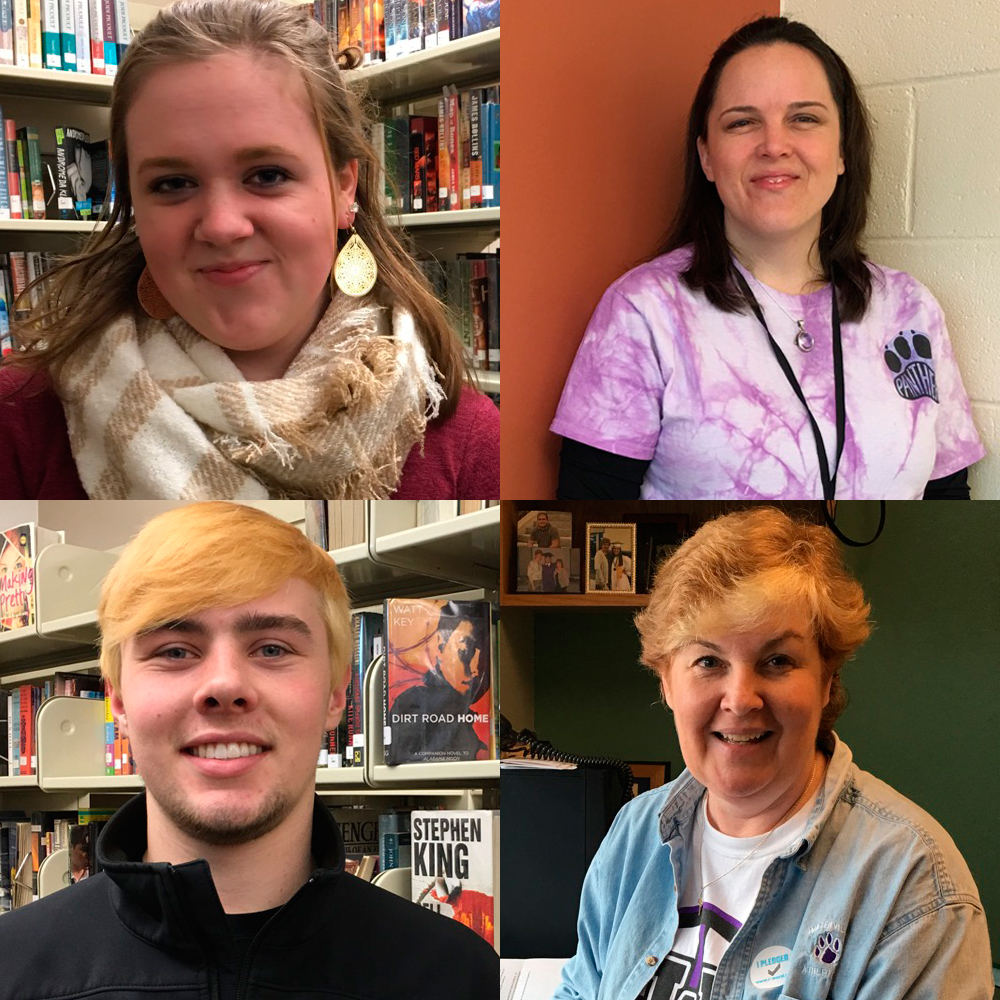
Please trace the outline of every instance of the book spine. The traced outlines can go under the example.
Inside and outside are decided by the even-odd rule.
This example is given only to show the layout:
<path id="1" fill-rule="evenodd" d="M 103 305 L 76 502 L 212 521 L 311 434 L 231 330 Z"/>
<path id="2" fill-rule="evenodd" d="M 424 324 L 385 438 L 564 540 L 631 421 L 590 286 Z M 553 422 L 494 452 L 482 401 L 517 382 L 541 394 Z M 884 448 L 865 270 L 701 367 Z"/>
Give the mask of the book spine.
<path id="1" fill-rule="evenodd" d="M 500 107 L 499 103 L 491 103 L 490 107 L 491 115 L 491 148 L 490 152 L 491 162 L 491 171 L 493 194 L 493 205 L 500 205 Z"/>
<path id="2" fill-rule="evenodd" d="M 423 0 L 423 22 L 421 28 L 421 43 L 423 49 L 436 48 L 438 41 L 437 19 L 438 15 L 438 0 Z"/>
<path id="3" fill-rule="evenodd" d="M 8 692 L 0 689 L 0 777 L 10 775 L 10 756 L 8 744 L 9 737 Z"/>
<path id="4" fill-rule="evenodd" d="M 481 119 L 481 97 L 479 89 L 474 89 L 469 94 L 470 165 L 470 207 L 481 207 L 483 203 L 482 190 L 482 174 Z"/>
<path id="5" fill-rule="evenodd" d="M 0 220 L 8 220 L 12 217 L 9 187 L 9 179 L 7 163 L 6 143 L 0 139 Z M 0 108 L 0 122 L 4 121 L 2 108 Z"/>
<path id="6" fill-rule="evenodd" d="M 44 65 L 46 69 L 60 70 L 65 69 L 75 70 L 75 30 L 72 24 L 72 0 L 43 0 L 43 37 Z M 71 66 L 64 61 L 63 52 L 65 45 L 70 47 Z M 71 32 L 67 37 L 66 31 Z"/>
<path id="7" fill-rule="evenodd" d="M 37 776 L 37 713 L 43 699 L 43 689 L 37 686 L 32 686 L 30 690 L 29 731 L 28 751 L 29 761 L 29 773 Z"/>
<path id="8" fill-rule="evenodd" d="M 32 729 L 32 701 L 31 686 L 22 684 L 19 688 L 19 774 L 26 775 L 33 773 L 30 769 L 30 745 Z"/>
<path id="9" fill-rule="evenodd" d="M 449 188 L 450 162 L 448 136 L 447 97 L 443 96 L 438 98 L 437 103 L 438 118 L 437 143 L 438 156 L 437 169 L 437 204 L 438 210 L 446 210 L 449 206 Z"/>
<path id="10" fill-rule="evenodd" d="M 87 0 L 73 0 L 73 11 L 75 30 L 76 71 L 80 73 L 91 73 L 91 55 L 89 21 L 89 13 Z"/>
<path id="11" fill-rule="evenodd" d="M 91 72 L 97 75 L 105 75 L 104 48 L 104 24 L 101 0 L 88 0 L 90 38 Z"/>
<path id="12" fill-rule="evenodd" d="M 115 726 L 114 717 L 111 709 L 110 698 L 111 689 L 109 683 L 105 682 L 104 698 L 105 712 L 105 775 L 114 775 Z"/>
<path id="13" fill-rule="evenodd" d="M 426 211 L 433 212 L 439 210 L 438 193 L 438 123 L 435 117 L 426 116 L 423 118 L 425 157 L 425 173 Z"/>
<path id="14" fill-rule="evenodd" d="M 486 260 L 487 270 L 487 304 L 488 326 L 488 368 L 492 371 L 500 371 L 499 295 L 499 257 L 493 254 Z"/>
<path id="15" fill-rule="evenodd" d="M 30 64 L 28 29 L 28 0 L 13 0 L 14 22 L 14 49 L 15 65 L 24 68 L 29 68 Z"/>
<path id="16" fill-rule="evenodd" d="M 11 219 L 19 219 L 23 217 L 20 193 L 21 189 L 19 176 L 16 143 L 16 123 L 14 119 L 4 117 L 4 138 L 6 157 L 9 199 L 10 198 Z"/>
<path id="17" fill-rule="evenodd" d="M 128 0 L 114 0 L 115 31 L 116 45 L 116 64 L 120 66 L 128 45 L 131 40 L 131 29 L 128 5 Z"/>
<path id="18" fill-rule="evenodd" d="M 40 4 L 41 0 L 28 0 L 28 38 L 29 68 L 43 69 L 42 24 L 42 13 Z"/>
<path id="19" fill-rule="evenodd" d="M 8 755 L 10 763 L 10 772 L 12 776 L 17 776 L 21 773 L 20 764 L 20 694 L 19 688 L 14 688 L 10 694 L 9 710 L 10 728 L 10 738 Z"/>
<path id="20" fill-rule="evenodd" d="M 461 189 L 460 178 L 461 168 L 460 145 L 459 112 L 459 100 L 454 88 L 450 88 L 448 95 L 448 146 L 450 171 L 449 180 L 449 210 L 457 210 L 461 208 Z"/>
<path id="21" fill-rule="evenodd" d="M 0 65 L 14 65 L 14 23 L 13 0 L 0 0 Z"/>
<path id="22" fill-rule="evenodd" d="M 465 210 L 471 207 L 470 160 L 469 104 L 469 91 L 463 91 L 460 96 L 460 138 L 461 160 L 461 189 L 462 193 L 461 206 Z"/>
<path id="23" fill-rule="evenodd" d="M 27 153 L 24 141 L 18 137 L 16 144 L 19 183 L 22 194 L 22 212 L 25 219 L 34 219 L 31 189 L 28 181 L 27 160 Z"/>
<path id="24" fill-rule="evenodd" d="M 412 211 L 416 213 L 425 211 L 426 187 L 426 163 L 424 147 L 424 134 L 422 119 L 410 117 L 410 148 L 409 165 L 411 189 L 411 201 Z"/>
<path id="25" fill-rule="evenodd" d="M 103 37 L 104 61 L 104 71 L 107 76 L 116 76 L 118 62 L 116 40 L 114 0 L 101 0 L 101 18 Z"/>

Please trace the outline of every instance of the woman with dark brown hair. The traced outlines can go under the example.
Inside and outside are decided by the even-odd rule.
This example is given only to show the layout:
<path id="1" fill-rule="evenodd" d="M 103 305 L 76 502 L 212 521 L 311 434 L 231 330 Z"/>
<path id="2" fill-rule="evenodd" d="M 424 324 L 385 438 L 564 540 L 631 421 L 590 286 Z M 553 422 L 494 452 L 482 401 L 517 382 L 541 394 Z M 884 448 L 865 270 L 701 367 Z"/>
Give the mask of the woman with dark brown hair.
<path id="1" fill-rule="evenodd" d="M 863 101 L 844 61 L 810 28 L 785 18 L 768 16 L 741 27 L 716 50 L 697 91 L 688 119 L 684 190 L 673 228 L 654 256 L 616 281 L 598 304 L 574 361 L 551 429 L 564 437 L 558 493 L 560 498 L 899 499 L 969 497 L 966 468 L 984 455 L 951 348 L 942 312 L 930 292 L 909 275 L 870 263 L 861 246 L 869 199 L 872 143 Z"/>
<path id="2" fill-rule="evenodd" d="M 440 304 L 382 212 L 383 171 L 365 133 L 366 117 L 340 71 L 353 65 L 353 52 L 335 53 L 326 31 L 299 7 L 274 0 L 184 0 L 160 11 L 130 44 L 113 86 L 110 129 L 116 197 L 107 225 L 79 254 L 60 263 L 40 281 L 37 306 L 15 335 L 20 347 L 0 373 L 2 436 L 0 495 L 12 498 L 151 498 L 254 500 L 269 497 L 489 498 L 498 496 L 498 411 L 467 383 L 463 351 Z"/>

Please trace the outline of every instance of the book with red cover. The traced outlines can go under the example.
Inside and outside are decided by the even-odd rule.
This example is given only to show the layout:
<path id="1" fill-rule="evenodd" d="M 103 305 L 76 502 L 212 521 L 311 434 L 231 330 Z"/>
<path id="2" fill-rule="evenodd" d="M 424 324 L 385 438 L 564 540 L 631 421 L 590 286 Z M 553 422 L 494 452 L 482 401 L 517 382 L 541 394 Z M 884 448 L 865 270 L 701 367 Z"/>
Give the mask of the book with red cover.
<path id="1" fill-rule="evenodd" d="M 384 689 L 386 761 L 391 764 L 419 761 L 466 761 L 493 757 L 494 716 L 491 697 L 492 653 L 491 608 L 487 601 L 447 601 L 439 599 L 390 599 L 385 602 L 385 631 L 386 653 Z"/>
<path id="2" fill-rule="evenodd" d="M 411 116 L 409 120 L 410 133 L 412 200 L 412 210 L 429 212 L 438 210 L 438 121 L 436 117 L 422 116 Z"/>

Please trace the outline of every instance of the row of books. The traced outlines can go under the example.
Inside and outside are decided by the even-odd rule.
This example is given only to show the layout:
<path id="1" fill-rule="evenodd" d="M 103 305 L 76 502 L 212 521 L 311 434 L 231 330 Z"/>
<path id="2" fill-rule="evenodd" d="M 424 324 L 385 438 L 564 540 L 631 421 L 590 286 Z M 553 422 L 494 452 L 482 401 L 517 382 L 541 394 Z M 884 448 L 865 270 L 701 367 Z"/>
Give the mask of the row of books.
<path id="1" fill-rule="evenodd" d="M 128 0 L 0 0 L 0 65 L 111 76 L 115 75 L 131 37 Z"/>
<path id="2" fill-rule="evenodd" d="M 446 87 L 437 102 L 437 115 L 394 117 L 374 124 L 372 134 L 373 144 L 385 170 L 385 203 L 387 210 L 408 213 L 434 212 L 500 206 L 500 89 L 498 85 L 459 92 L 452 86 Z"/>
<path id="3" fill-rule="evenodd" d="M 499 26 L 500 0 L 317 0 L 303 5 L 336 41 L 339 50 L 354 46 L 363 52 L 363 64 L 379 63 L 444 45 L 453 40 Z"/>
<path id="4" fill-rule="evenodd" d="M 500 258 L 498 253 L 460 253 L 455 260 L 444 262 L 433 260 L 420 262 L 425 274 L 440 300 L 446 303 L 456 332 L 463 344 L 470 364 L 475 370 L 500 371 L 500 284 L 499 270 Z"/>
<path id="5" fill-rule="evenodd" d="M 389 811 L 364 807 L 332 808 L 344 841 L 346 870 L 369 880 L 378 872 L 394 868 L 411 868 L 411 899 L 419 904 L 465 924 L 493 945 L 494 941 L 495 895 L 498 878 L 498 811 L 481 810 L 442 810 Z M 96 849 L 98 836 L 114 810 L 85 809 L 76 811 L 0 812 L 0 914 L 26 905 L 39 897 L 39 874 L 44 860 L 60 851 L 66 851 L 66 867 L 59 885 L 81 881 L 101 871 Z M 59 864 L 59 858 L 52 856 L 50 864 Z"/>
<path id="6" fill-rule="evenodd" d="M 4 140 L 0 145 L 0 220 L 57 218 L 67 220 L 86 220 L 100 215 L 107 197 L 113 205 L 114 190 L 111 183 L 110 148 L 107 140 L 91 141 L 88 133 L 71 125 L 55 128 L 55 174 L 49 158 L 42 155 L 38 130 L 30 125 L 18 128 L 14 119 L 3 115 L 0 108 Z M 55 208 L 49 207 L 55 198 Z"/>
<path id="7" fill-rule="evenodd" d="M 45 273 L 54 263 L 55 255 L 37 251 L 12 251 L 8 253 L 0 253 L 0 356 L 5 356 L 15 350 L 11 334 L 11 318 L 25 319 L 30 311 L 30 298 L 21 301 L 15 309 L 15 302 L 31 281 Z"/>
<path id="8" fill-rule="evenodd" d="M 99 699 L 104 697 L 104 684 L 100 676 L 87 673 L 56 672 L 53 678 L 41 684 L 22 684 L 0 692 L 0 776 L 25 776 L 37 774 L 37 734 L 36 719 L 38 710 L 45 699 L 51 696 L 66 695 Z"/>
<path id="9" fill-rule="evenodd" d="M 40 811 L 29 814 L 13 811 L 0 813 L 0 913 L 25 905 L 39 897 L 38 878 L 43 861 L 57 851 L 66 850 L 67 856 L 68 878 L 59 879 L 60 886 L 87 878 L 101 869 L 95 851 L 98 835 L 115 810 L 104 808 L 89 808 L 73 811 Z M 54 857 L 51 863 L 58 863 Z"/>

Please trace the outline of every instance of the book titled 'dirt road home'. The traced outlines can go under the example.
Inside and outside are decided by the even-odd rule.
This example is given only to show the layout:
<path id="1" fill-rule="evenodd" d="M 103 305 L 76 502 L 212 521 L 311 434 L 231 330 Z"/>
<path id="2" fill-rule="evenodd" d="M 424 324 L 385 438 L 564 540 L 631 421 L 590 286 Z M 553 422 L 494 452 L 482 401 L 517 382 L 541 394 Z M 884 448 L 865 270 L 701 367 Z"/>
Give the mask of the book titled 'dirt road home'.
<path id="1" fill-rule="evenodd" d="M 412 899 L 423 907 L 435 910 L 468 926 L 490 944 L 494 945 L 494 900 L 498 871 L 498 836 L 499 812 L 483 810 L 438 810 L 434 811 L 414 811 L 411 816 L 411 877 Z"/>
<path id="2" fill-rule="evenodd" d="M 491 619 L 489 602 L 391 599 L 385 602 L 386 657 L 384 690 L 386 759 L 388 763 L 466 761 L 492 758 L 494 728 L 491 701 Z"/>

